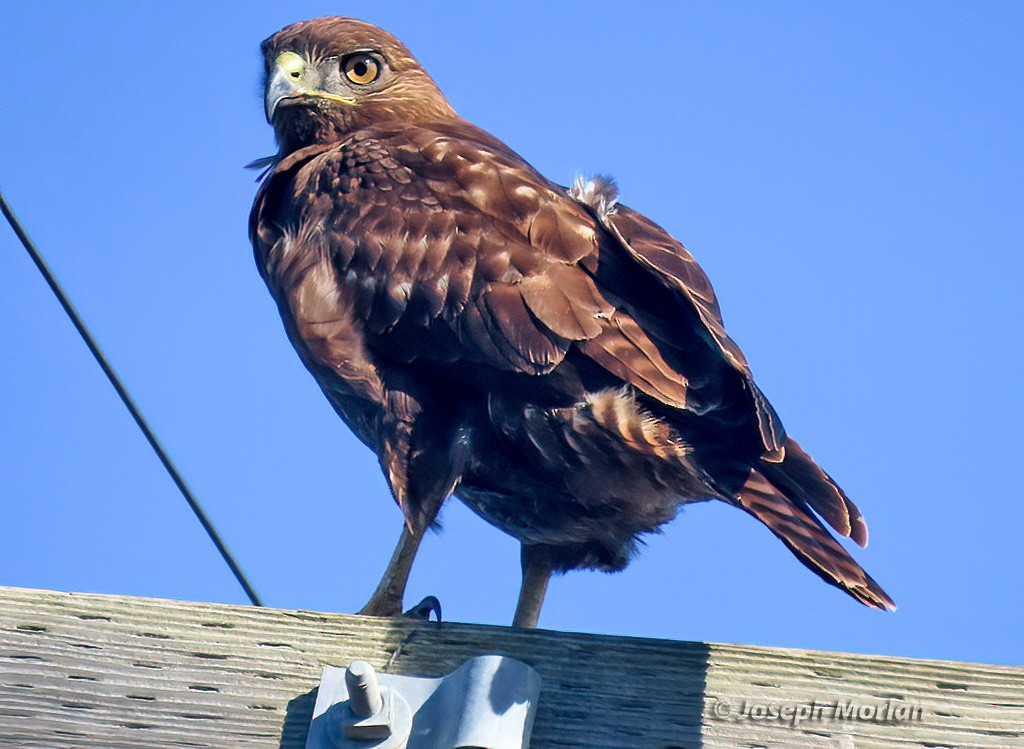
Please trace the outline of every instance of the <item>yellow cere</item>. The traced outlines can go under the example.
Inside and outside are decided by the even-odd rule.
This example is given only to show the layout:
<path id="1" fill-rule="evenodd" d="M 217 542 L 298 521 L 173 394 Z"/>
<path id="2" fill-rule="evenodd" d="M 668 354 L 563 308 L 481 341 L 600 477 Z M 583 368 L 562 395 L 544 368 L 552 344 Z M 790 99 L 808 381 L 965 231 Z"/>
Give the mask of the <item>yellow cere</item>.
<path id="1" fill-rule="evenodd" d="M 275 60 L 275 66 L 284 71 L 290 77 L 296 80 L 300 78 L 304 72 L 306 63 L 302 57 L 294 52 L 286 51 L 277 56 Z"/>

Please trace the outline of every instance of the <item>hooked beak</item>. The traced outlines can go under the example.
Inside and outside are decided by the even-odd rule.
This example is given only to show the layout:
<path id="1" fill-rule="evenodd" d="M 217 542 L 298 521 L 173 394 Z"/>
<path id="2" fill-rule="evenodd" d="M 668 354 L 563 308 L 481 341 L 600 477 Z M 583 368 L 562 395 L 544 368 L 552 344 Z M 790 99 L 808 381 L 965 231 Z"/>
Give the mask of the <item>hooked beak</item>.
<path id="1" fill-rule="evenodd" d="M 315 69 L 307 68 L 305 59 L 292 52 L 283 52 L 276 58 L 273 70 L 266 85 L 265 98 L 265 112 L 268 123 L 272 124 L 277 110 L 283 103 L 305 99 L 318 99 L 336 102 L 353 107 L 357 103 L 355 98 L 331 93 L 316 88 L 319 83 L 319 75 Z"/>
<path id="2" fill-rule="evenodd" d="M 265 94 L 265 112 L 268 123 L 273 123 L 274 116 L 278 107 L 283 100 L 300 94 L 301 89 L 297 87 L 294 80 L 280 65 L 276 65 L 266 87 Z"/>

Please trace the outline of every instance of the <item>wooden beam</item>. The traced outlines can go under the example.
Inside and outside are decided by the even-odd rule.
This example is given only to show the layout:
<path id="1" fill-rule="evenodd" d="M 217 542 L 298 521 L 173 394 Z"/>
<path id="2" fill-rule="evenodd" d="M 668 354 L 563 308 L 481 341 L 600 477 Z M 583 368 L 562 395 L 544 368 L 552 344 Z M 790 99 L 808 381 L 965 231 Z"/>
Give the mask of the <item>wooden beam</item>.
<path id="1" fill-rule="evenodd" d="M 302 749 L 322 666 L 362 658 L 398 674 L 437 675 L 451 671 L 469 656 L 500 652 L 532 664 L 544 679 L 532 746 L 536 749 L 575 747 L 629 749 L 772 747 L 841 749 L 967 747 L 1006 749 L 1024 747 L 1024 669 L 1015 667 L 566 633 L 458 624 L 439 625 L 345 615 L 110 596 L 61 593 L 0 587 L 0 745 L 3 749 L 205 747 Z"/>

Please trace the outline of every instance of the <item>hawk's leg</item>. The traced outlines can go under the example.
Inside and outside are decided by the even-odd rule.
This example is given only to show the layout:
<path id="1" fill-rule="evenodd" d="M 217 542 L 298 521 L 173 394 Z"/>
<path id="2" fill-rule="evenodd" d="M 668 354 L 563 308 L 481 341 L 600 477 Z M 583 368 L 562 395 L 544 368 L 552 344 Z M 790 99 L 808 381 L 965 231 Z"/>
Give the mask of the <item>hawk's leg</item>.
<path id="1" fill-rule="evenodd" d="M 550 555 L 546 547 L 523 544 L 521 548 L 522 584 L 512 626 L 520 628 L 536 628 L 552 571 Z"/>
<path id="2" fill-rule="evenodd" d="M 387 568 L 373 595 L 367 603 L 358 613 L 373 616 L 398 616 L 402 614 L 404 593 L 413 562 L 425 530 L 410 531 L 407 525 L 403 525 L 403 531 Z"/>

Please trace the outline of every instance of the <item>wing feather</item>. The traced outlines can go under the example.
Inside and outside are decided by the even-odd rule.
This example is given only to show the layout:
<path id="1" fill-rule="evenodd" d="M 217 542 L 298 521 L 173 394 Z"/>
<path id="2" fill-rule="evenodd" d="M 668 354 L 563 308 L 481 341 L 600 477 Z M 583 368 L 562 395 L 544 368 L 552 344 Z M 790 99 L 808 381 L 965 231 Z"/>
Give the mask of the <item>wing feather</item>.
<path id="1" fill-rule="evenodd" d="M 609 325 L 596 337 L 581 344 L 581 351 L 614 375 L 655 399 L 673 407 L 683 410 L 687 407 L 687 379 L 666 362 L 661 353 L 631 317 L 620 311 L 616 311 Z"/>
<path id="2" fill-rule="evenodd" d="M 717 299 L 709 280 L 690 253 L 663 229 L 642 215 L 624 206 L 619 205 L 608 214 L 604 223 L 626 251 L 639 263 L 689 302 L 699 319 L 704 333 L 730 365 L 741 374 L 754 405 L 758 426 L 766 452 L 765 459 L 774 462 L 780 462 L 784 456 L 785 431 L 776 412 L 755 383 L 747 360 L 738 346 L 726 333 Z"/>
<path id="3" fill-rule="evenodd" d="M 527 276 L 522 280 L 521 291 L 524 300 L 537 319 L 553 332 L 569 340 L 580 341 L 591 339 L 600 334 L 603 328 L 601 320 L 610 317 L 614 309 L 600 294 L 590 277 L 576 268 L 559 263 L 553 263 L 548 266 L 546 273 Z"/>
<path id="4" fill-rule="evenodd" d="M 551 371 L 563 359 L 568 348 L 568 342 L 537 326 L 536 320 L 529 311 L 517 286 L 494 285 L 481 297 L 480 302 L 476 305 L 493 340 L 503 354 L 516 368 L 531 374 L 544 374 Z"/>

